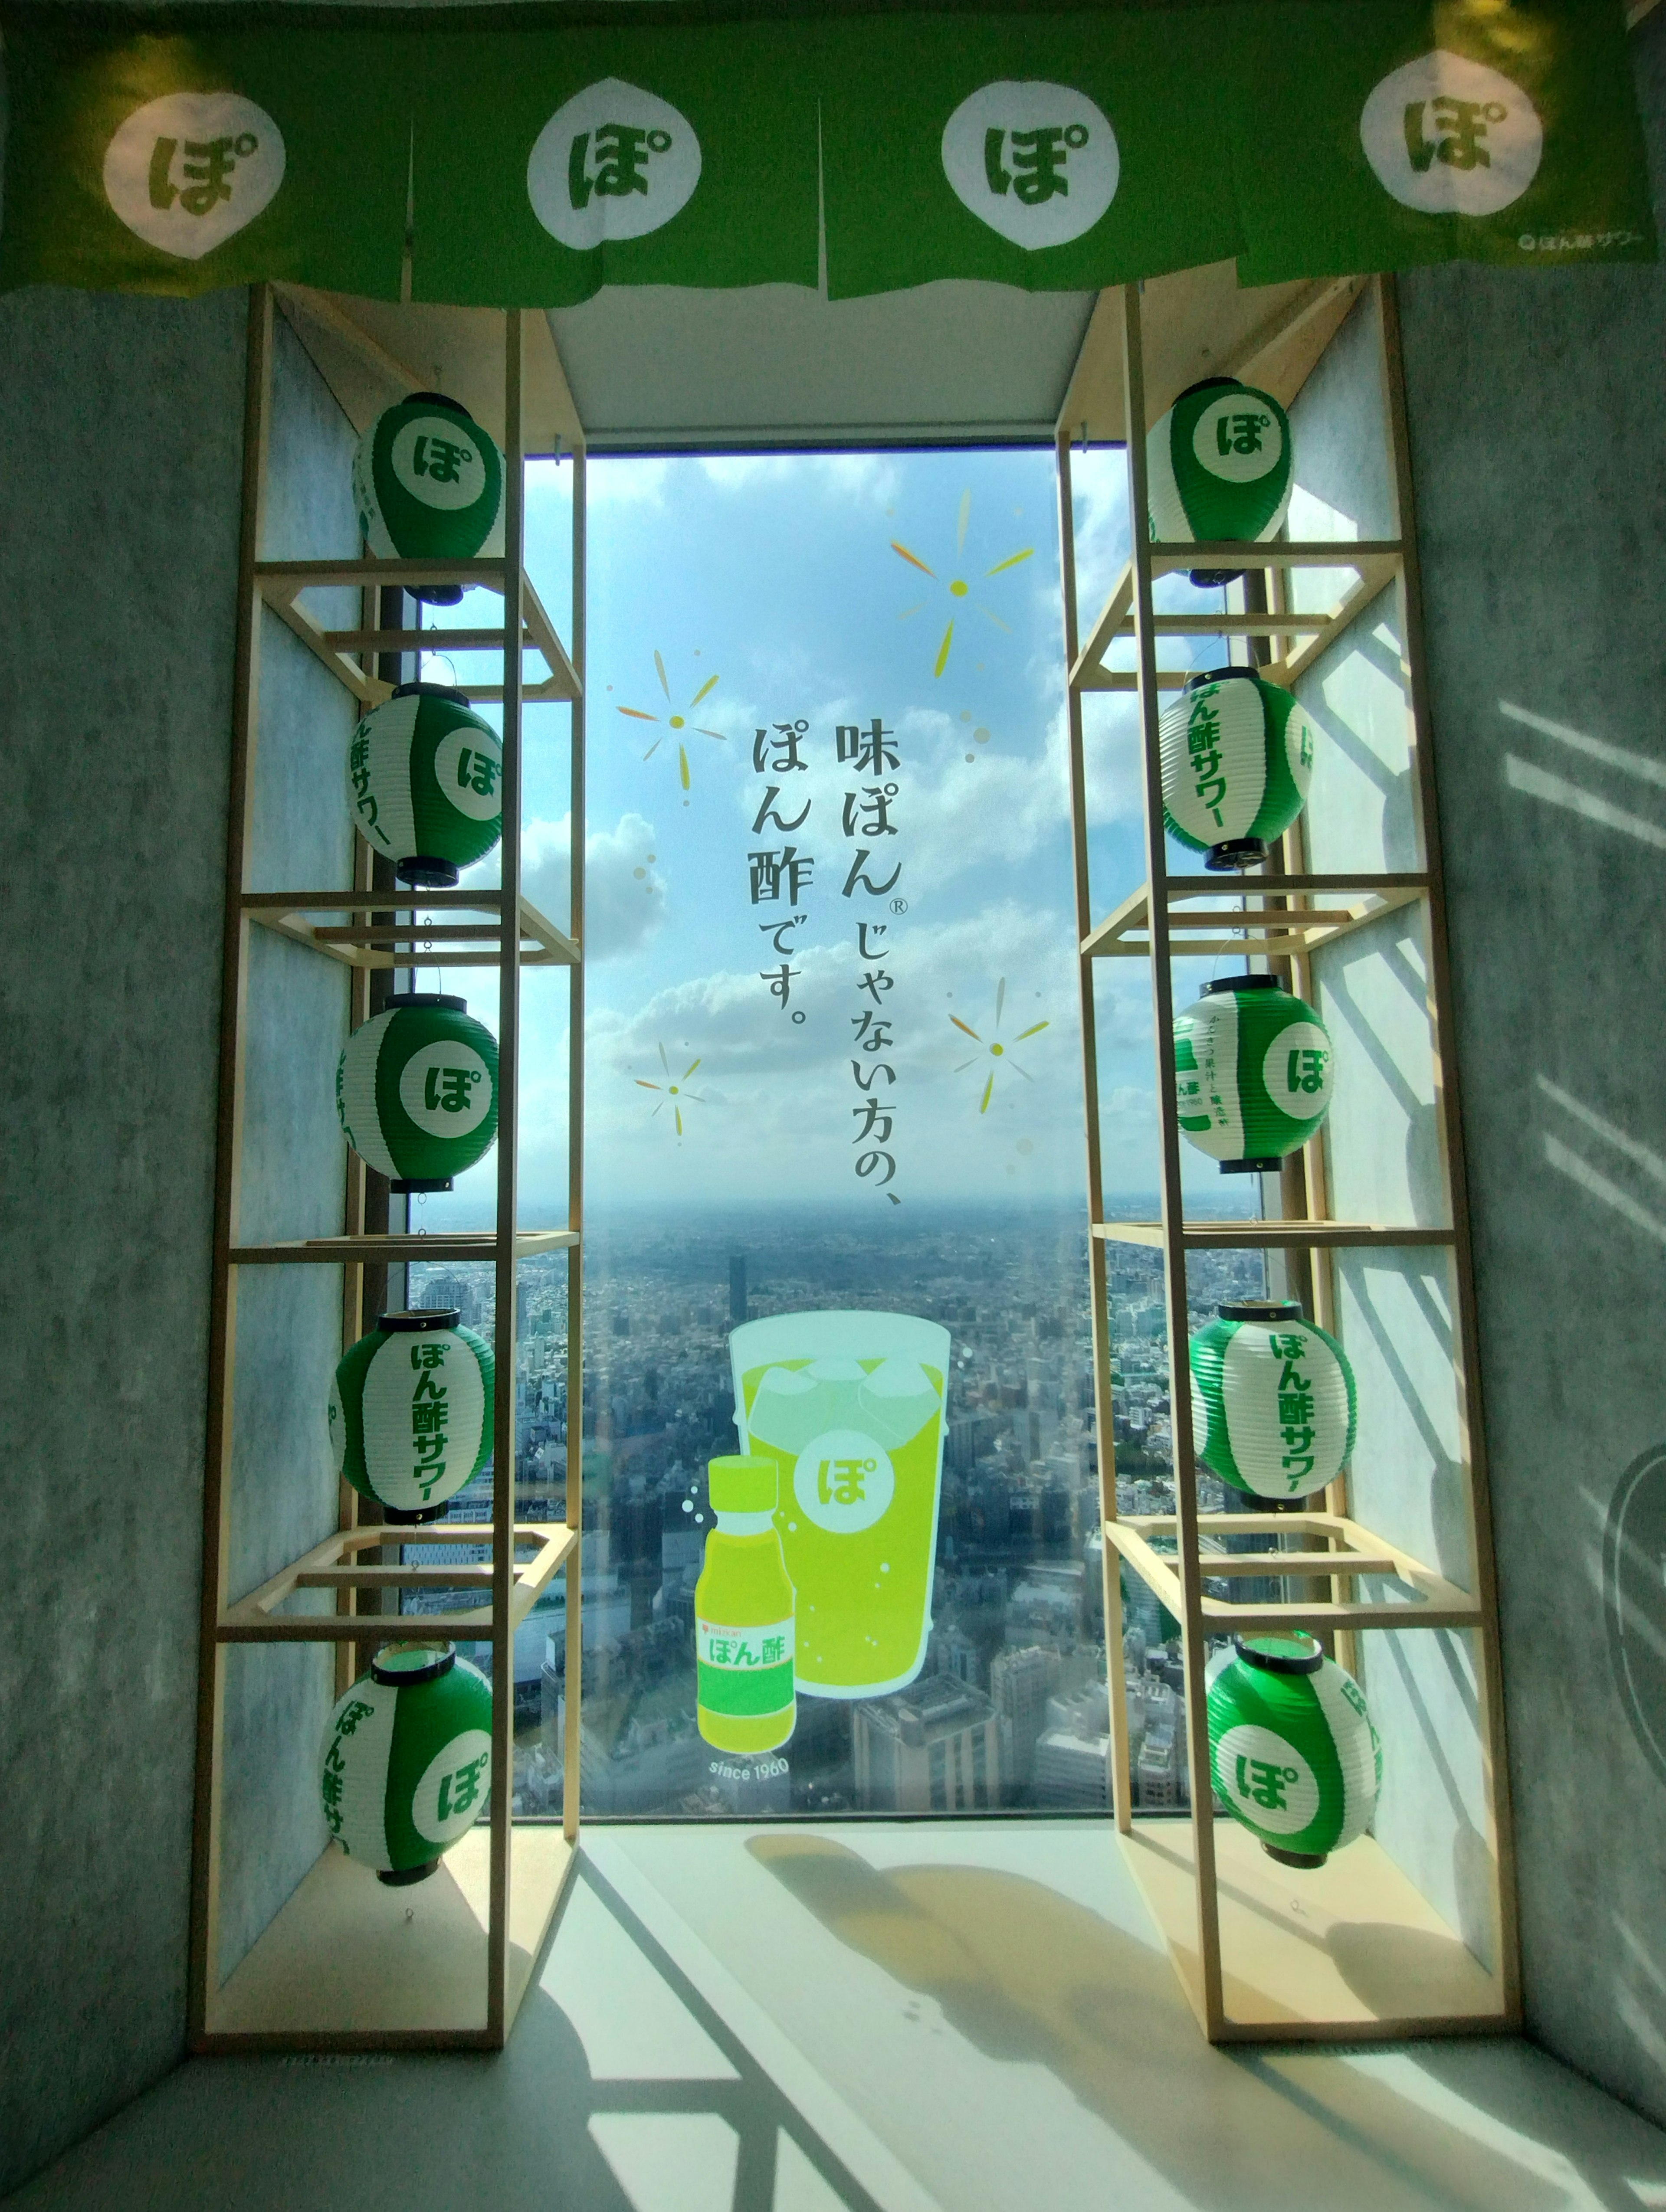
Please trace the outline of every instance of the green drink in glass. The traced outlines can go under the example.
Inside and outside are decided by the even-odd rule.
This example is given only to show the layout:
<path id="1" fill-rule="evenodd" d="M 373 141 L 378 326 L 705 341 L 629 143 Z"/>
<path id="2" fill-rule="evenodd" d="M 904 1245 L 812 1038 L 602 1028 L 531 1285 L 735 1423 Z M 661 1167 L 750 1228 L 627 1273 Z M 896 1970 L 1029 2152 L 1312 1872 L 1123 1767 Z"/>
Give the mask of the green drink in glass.
<path id="1" fill-rule="evenodd" d="M 943 1418 L 951 1340 L 945 1328 L 916 1317 L 887 1313 L 831 1311 L 778 1316 L 739 1326 L 729 1338 L 742 1451 L 773 1462 L 780 1471 L 776 1519 L 788 1575 L 796 1590 L 796 1687 L 802 1695 L 851 1698 L 879 1695 L 903 1687 L 920 1672 L 929 1634 L 944 1435 Z"/>

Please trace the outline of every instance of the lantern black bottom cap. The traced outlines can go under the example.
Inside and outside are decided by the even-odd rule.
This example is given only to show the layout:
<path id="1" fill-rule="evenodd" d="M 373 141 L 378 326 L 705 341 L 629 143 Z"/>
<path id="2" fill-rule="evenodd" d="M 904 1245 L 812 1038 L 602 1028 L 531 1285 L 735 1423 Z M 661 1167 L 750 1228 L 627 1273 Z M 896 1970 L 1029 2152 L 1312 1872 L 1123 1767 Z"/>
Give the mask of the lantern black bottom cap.
<path id="1" fill-rule="evenodd" d="M 1201 588 L 1215 588 L 1239 580 L 1246 573 L 1243 570 L 1203 568 L 1189 571 L 1189 580 L 1195 586 Z"/>
<path id="2" fill-rule="evenodd" d="M 1214 872 L 1237 872 L 1262 864 L 1267 859 L 1268 849 L 1265 841 L 1255 836 L 1220 842 L 1208 848 L 1204 862 L 1205 870 Z M 399 864 L 401 872 L 405 864 Z"/>
<path id="3" fill-rule="evenodd" d="M 1329 1854 L 1299 1853 L 1279 1848 L 1262 1840 L 1262 1848 L 1268 1856 L 1280 1864 L 1299 1869 L 1311 1870 L 1325 1864 Z"/>
<path id="4" fill-rule="evenodd" d="M 388 1870 L 378 1870 L 377 1880 L 386 1886 L 392 1887 L 411 1886 L 427 1879 L 437 1870 L 441 1861 L 437 1858 L 415 1867 Z"/>
<path id="5" fill-rule="evenodd" d="M 459 872 L 456 865 L 441 859 L 422 855 L 411 855 L 395 861 L 395 875 L 401 882 L 413 885 L 437 888 L 453 888 L 458 884 Z"/>
<path id="6" fill-rule="evenodd" d="M 383 1518 L 386 1524 L 397 1526 L 426 1525 L 441 1519 L 447 1510 L 444 1504 L 423 1509 L 411 1510 L 397 1509 L 383 1504 Z"/>
<path id="7" fill-rule="evenodd" d="M 404 1194 L 450 1192 L 453 1187 L 453 1179 L 447 1178 L 413 1178 L 392 1181 L 389 1187 L 392 1193 Z"/>
<path id="8" fill-rule="evenodd" d="M 1219 1164 L 1222 1174 L 1275 1173 L 1281 1170 L 1282 1161 L 1279 1157 L 1253 1158 L 1231 1161 L 1223 1161 Z M 407 1187 L 394 1183 L 392 1187 L 395 1190 Z"/>
<path id="9" fill-rule="evenodd" d="M 430 584 L 404 586 L 416 599 L 428 605 L 450 606 L 459 604 L 465 595 L 462 586 Z"/>

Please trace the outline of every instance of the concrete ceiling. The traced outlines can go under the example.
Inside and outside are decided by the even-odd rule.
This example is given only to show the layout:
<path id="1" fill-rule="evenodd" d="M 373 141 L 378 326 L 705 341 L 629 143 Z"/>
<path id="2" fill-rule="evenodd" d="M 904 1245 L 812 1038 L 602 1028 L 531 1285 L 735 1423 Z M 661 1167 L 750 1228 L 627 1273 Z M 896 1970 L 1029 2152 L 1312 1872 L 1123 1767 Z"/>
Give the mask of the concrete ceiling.
<path id="1" fill-rule="evenodd" d="M 836 303 L 806 288 L 771 285 L 722 293 L 649 286 L 609 288 L 581 307 L 550 312 L 549 321 L 593 451 L 885 441 L 887 438 L 977 441 L 1051 437 L 1097 298 L 1093 293 L 1028 293 L 993 283 L 945 280 L 903 292 Z"/>

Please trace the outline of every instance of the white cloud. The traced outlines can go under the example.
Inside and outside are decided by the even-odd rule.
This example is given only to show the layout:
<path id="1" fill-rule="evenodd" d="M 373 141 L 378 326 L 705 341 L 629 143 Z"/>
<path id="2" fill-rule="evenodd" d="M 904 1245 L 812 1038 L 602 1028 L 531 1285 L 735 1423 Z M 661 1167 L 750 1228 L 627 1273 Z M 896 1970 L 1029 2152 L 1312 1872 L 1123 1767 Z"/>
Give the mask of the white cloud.
<path id="1" fill-rule="evenodd" d="M 665 919 L 666 881 L 656 865 L 657 842 L 653 825 L 638 813 L 626 812 L 611 830 L 592 830 L 586 842 L 586 964 L 593 965 L 635 951 L 659 933 Z M 540 819 L 528 823 L 523 834 L 522 879 L 526 897 L 560 927 L 566 927 L 570 896 L 570 816 L 556 820 Z"/>

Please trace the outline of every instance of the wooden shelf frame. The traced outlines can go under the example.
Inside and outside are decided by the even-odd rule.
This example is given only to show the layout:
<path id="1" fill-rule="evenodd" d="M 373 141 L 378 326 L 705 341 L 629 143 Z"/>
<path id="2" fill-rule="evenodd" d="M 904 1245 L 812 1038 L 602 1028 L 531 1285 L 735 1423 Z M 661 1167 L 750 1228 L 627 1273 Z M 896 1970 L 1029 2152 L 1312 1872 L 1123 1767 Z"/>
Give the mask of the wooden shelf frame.
<path id="1" fill-rule="evenodd" d="M 253 574 L 260 599 L 367 709 L 387 700 L 395 687 L 374 674 L 374 659 L 380 654 L 429 650 L 499 652 L 521 672 L 513 643 L 518 630 L 522 652 L 539 653 L 548 672 L 539 682 L 520 682 L 520 697 L 525 703 L 576 702 L 582 682 L 530 580 L 520 572 L 517 592 L 511 588 L 509 560 L 500 557 L 452 562 L 367 558 L 350 562 L 306 561 L 256 562 Z M 326 630 L 299 602 L 307 590 L 351 586 L 368 592 L 389 586 L 477 586 L 504 598 L 503 623 L 470 629 L 386 628 L 373 623 L 343 630 Z M 505 686 L 459 681 L 456 687 L 472 702 L 502 702 L 508 696 Z M 522 601 L 518 621 L 510 611 L 515 596 Z"/>
<path id="2" fill-rule="evenodd" d="M 273 289 L 251 288 L 225 900 L 187 2037 L 194 2051 L 502 2048 L 577 1857 L 581 1685 L 583 969 L 587 515 L 585 443 L 573 439 L 573 617 L 570 655 L 525 573 L 525 395 L 529 355 L 564 386 L 540 317 L 502 313 L 505 556 L 465 562 L 261 559 L 271 416 Z M 387 1944 L 386 1893 L 332 1843 L 225 1982 L 219 1972 L 227 1663 L 237 1645 L 333 1644 L 338 1693 L 382 1642 L 439 1635 L 489 1644 L 494 1682 L 513 1685 L 515 1634 L 558 1572 L 566 1581 L 564 1806 L 560 1831 L 514 1828 L 514 1696 L 494 1698 L 489 1817 L 458 1843 L 414 1912 L 432 1956 Z M 343 1347 L 358 1340 L 380 1309 L 367 1302 L 367 1272 L 419 1260 L 491 1265 L 495 1281 L 494 1481 L 490 1522 L 361 1523 L 359 1493 L 340 1482 L 337 1530 L 252 1591 L 231 1592 L 234 1408 L 239 1281 L 244 1267 L 300 1264 L 340 1269 Z M 341 1233 L 252 1244 L 239 1234 L 252 933 L 272 929 L 340 965 L 350 1029 L 369 1018 L 374 971 L 416 964 L 494 968 L 499 1084 L 495 1229 L 429 1234 L 368 1226 L 364 1164 L 346 1154 Z M 502 708 L 503 812 L 497 888 L 416 891 L 377 883 L 370 849 L 356 836 L 355 881 L 349 889 L 256 891 L 252 883 L 262 629 L 269 610 L 301 639 L 362 708 L 392 695 L 386 657 L 436 645 L 502 653 L 502 684 L 459 687 Z M 567 1255 L 567 1521 L 556 1526 L 516 1514 L 516 1268 L 522 1259 L 560 1250 Z M 521 969 L 564 969 L 569 994 L 568 1225 L 555 1231 L 517 1227 Z M 564 927 L 539 913 L 521 884 L 524 707 L 541 700 L 570 707 L 570 819 L 576 824 Z M 387 587 L 448 582 L 485 587 L 502 600 L 501 623 L 462 632 L 414 630 L 383 619 Z M 326 629 L 299 602 L 309 589 L 358 587 L 363 619 L 353 629 Z M 386 1593 L 454 1588 L 465 1599 L 442 1613 L 383 1612 Z M 484 1546 L 483 1561 L 449 1565 L 406 1559 L 409 1548 Z M 308 1589 L 329 1594 L 331 1610 L 288 1614 L 284 1602 Z M 528 648 L 542 654 L 549 675 L 529 684 L 523 666 Z"/>
<path id="3" fill-rule="evenodd" d="M 1360 2006 L 1324 1978 L 1285 1977 L 1309 2008 L 1281 2001 L 1269 2012 L 1223 1962 L 1223 1899 L 1229 1925 L 1258 1927 L 1278 1917 L 1258 1903 L 1247 1911 L 1220 1866 L 1243 1858 L 1243 1832 L 1213 1818 L 1205 1672 L 1211 1643 L 1246 1629 L 1308 1627 L 1351 1664 L 1359 1636 L 1407 1629 L 1462 1632 L 1475 1659 L 1494 1972 L 1487 1973 L 1446 1930 L 1469 1967 L 1454 1969 L 1446 2009 L 1405 2008 L 1420 2034 L 1511 2028 L 1521 2021 L 1520 1978 L 1487 1468 L 1474 1389 L 1477 1359 L 1462 1156 L 1456 1114 L 1450 981 L 1397 317 L 1392 279 L 1371 278 L 1382 333 L 1382 381 L 1398 536 L 1372 541 L 1176 545 L 1147 542 L 1146 434 L 1174 393 L 1161 386 L 1147 407 L 1142 319 L 1149 305 L 1160 324 L 1170 302 L 1141 297 L 1184 277 L 1101 295 L 1071 387 L 1116 394 L 1121 426 L 1096 425 L 1127 457 L 1133 551 L 1085 641 L 1079 629 L 1071 447 L 1077 423 L 1069 400 L 1057 430 L 1068 747 L 1086 1133 L 1093 1362 L 1116 1818 L 1131 1864 L 1152 1850 L 1133 1814 L 1120 1568 L 1125 1561 L 1180 1625 L 1184 1674 L 1190 1844 L 1146 1883 L 1183 1984 L 1209 2040 L 1350 2039 L 1362 2033 Z M 1444 1253 L 1456 1326 L 1453 1372 L 1471 1588 L 1465 1589 L 1352 1518 L 1346 1474 L 1308 1511 L 1215 1515 L 1201 1511 L 1191 1410 L 1187 1255 L 1229 1249 L 1280 1250 L 1310 1290 L 1312 1317 L 1332 1329 L 1338 1321 L 1330 1255 L 1346 1249 L 1423 1248 Z M 1187 1220 L 1173 1066 L 1175 959 L 1256 955 L 1310 996 L 1315 955 L 1353 932 L 1410 906 L 1420 908 L 1429 954 L 1430 1037 L 1444 1200 L 1440 1222 L 1412 1225 L 1334 1219 L 1323 1132 L 1285 1168 L 1282 1218 Z M 1289 688 L 1397 584 L 1404 629 L 1415 865 L 1397 875 L 1311 873 L 1299 823 L 1263 871 L 1234 879 L 1170 871 L 1164 820 L 1159 727 L 1163 693 L 1181 688 L 1189 672 L 1158 669 L 1159 640 L 1183 635 L 1238 641 L 1233 659 Z M 1118 1243 L 1162 1252 L 1175 1487 L 1173 1514 L 1121 1518 L 1117 1508 L 1107 1249 Z M 1110 1219 L 1104 1200 L 1095 975 L 1098 960 L 1140 957 L 1149 962 L 1158 1107 L 1160 1217 L 1153 1222 Z M 1146 881 L 1097 921 L 1090 863 L 1083 699 L 1100 691 L 1130 691 L 1138 702 Z M 1152 586 L 1163 575 L 1203 566 L 1260 572 L 1266 586 L 1242 593 L 1243 610 L 1157 612 Z M 1356 1867 L 1393 1903 L 1377 1917 L 1416 1929 L 1432 1914 L 1369 1837 L 1336 1857 L 1327 1884 Z M 1297 1579 L 1305 1592 L 1274 1602 L 1238 1603 L 1204 1583 L 1270 1575 Z M 1292 612 L 1293 573 L 1341 570 L 1352 580 L 1312 615 Z M 1233 1538 L 1272 1534 L 1300 1549 L 1243 1553 L 1219 1549 Z M 1132 644 L 1133 668 L 1106 665 L 1116 645 Z M 1359 1590 L 1380 1577 L 1397 1591 Z M 1230 365 L 1255 381 L 1253 359 Z"/>
<path id="4" fill-rule="evenodd" d="M 318 891 L 246 892 L 241 902 L 251 921 L 349 966 L 368 970 L 398 967 L 491 969 L 502 965 L 505 935 L 505 901 L 502 890 L 403 888 L 398 893 Z M 578 944 L 522 896 L 518 900 L 520 967 L 575 966 L 581 957 Z M 418 917 L 418 908 L 426 915 L 477 914 L 479 921 L 441 922 Z M 308 915 L 339 915 L 373 917 L 339 924 L 309 921 Z M 390 915 L 389 896 L 397 896 L 401 905 Z"/>

